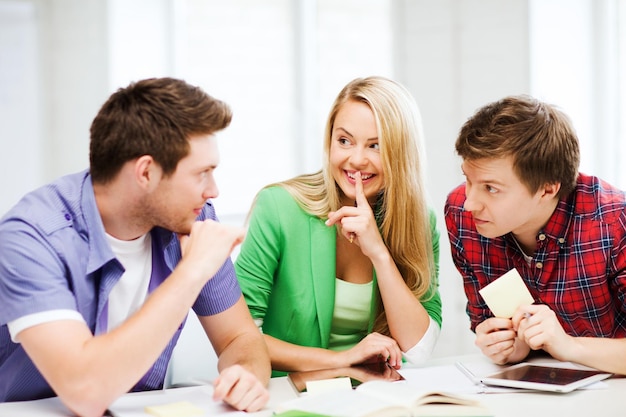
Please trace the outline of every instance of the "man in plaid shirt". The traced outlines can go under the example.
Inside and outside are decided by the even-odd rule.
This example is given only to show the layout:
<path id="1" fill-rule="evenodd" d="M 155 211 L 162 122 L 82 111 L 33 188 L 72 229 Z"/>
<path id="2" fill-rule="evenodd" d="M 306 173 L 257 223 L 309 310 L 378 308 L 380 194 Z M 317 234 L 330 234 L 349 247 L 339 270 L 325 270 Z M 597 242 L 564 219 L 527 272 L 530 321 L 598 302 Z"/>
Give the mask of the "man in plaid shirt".
<path id="1" fill-rule="evenodd" d="M 577 136 L 568 117 L 556 108 L 528 96 L 513 96 L 484 106 L 463 125 L 455 145 L 467 181 L 449 193 L 445 207 L 445 216 L 454 263 L 463 277 L 471 328 L 476 334 L 475 344 L 495 363 L 502 364 L 523 361 L 533 350 L 542 350 L 559 360 L 575 362 L 610 372 L 626 375 L 626 193 L 598 178 L 578 173 L 580 156 Z M 513 268 L 518 270 L 535 301 L 532 305 L 521 305 L 511 318 L 495 318 L 480 295 L 479 290 Z"/>

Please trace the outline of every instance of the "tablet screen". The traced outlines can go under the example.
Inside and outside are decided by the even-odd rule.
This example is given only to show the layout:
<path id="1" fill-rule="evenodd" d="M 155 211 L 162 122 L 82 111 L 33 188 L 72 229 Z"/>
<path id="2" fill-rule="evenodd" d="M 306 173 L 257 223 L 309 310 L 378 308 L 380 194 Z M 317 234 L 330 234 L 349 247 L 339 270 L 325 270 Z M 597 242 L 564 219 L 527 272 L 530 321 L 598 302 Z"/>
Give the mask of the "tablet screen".
<path id="1" fill-rule="evenodd" d="M 602 372 L 594 370 L 584 370 L 564 368 L 544 366 L 539 366 L 525 365 L 518 368 L 511 368 L 490 376 L 491 379 L 495 378 L 548 384 L 561 385 L 567 385 Z"/>
<path id="2" fill-rule="evenodd" d="M 608 378 L 611 374 L 596 370 L 590 370 L 556 367 L 544 365 L 536 365 L 525 363 L 512 366 L 504 370 L 481 379 L 482 382 L 488 385 L 494 385 L 530 389 L 563 392 L 568 392 L 592 383 L 598 381 Z"/>

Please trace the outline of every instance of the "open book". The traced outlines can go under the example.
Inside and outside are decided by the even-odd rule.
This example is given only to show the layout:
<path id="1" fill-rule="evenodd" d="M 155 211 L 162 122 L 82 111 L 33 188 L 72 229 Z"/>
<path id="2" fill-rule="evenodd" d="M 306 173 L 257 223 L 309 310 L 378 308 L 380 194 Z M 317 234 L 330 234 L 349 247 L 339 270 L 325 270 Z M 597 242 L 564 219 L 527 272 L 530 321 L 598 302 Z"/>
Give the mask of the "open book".
<path id="1" fill-rule="evenodd" d="M 308 395 L 284 402 L 277 407 L 276 412 L 280 413 L 290 410 L 297 410 L 336 417 L 375 417 L 428 416 L 494 416 L 489 410 L 477 401 L 469 397 L 438 391 L 417 391 L 405 382 L 393 382 L 378 380 L 363 383 L 354 389 L 341 389 L 328 391 L 315 395 Z"/>

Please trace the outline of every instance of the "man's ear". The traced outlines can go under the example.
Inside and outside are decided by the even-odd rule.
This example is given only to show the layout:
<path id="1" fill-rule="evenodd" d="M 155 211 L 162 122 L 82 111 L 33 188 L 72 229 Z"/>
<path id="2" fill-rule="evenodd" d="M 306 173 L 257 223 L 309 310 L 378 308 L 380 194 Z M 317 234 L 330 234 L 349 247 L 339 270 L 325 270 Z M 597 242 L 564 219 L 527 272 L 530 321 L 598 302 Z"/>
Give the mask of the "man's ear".
<path id="1" fill-rule="evenodd" d="M 136 159 L 134 167 L 135 167 L 134 173 L 137 184 L 143 188 L 149 188 L 160 176 L 161 171 L 159 166 L 154 160 L 152 156 L 148 155 L 144 155 Z"/>
<path id="2" fill-rule="evenodd" d="M 544 197 L 548 199 L 557 198 L 559 192 L 561 187 L 561 183 L 559 182 L 555 182 L 557 183 L 548 183 L 543 186 L 543 190 L 542 197 Z"/>

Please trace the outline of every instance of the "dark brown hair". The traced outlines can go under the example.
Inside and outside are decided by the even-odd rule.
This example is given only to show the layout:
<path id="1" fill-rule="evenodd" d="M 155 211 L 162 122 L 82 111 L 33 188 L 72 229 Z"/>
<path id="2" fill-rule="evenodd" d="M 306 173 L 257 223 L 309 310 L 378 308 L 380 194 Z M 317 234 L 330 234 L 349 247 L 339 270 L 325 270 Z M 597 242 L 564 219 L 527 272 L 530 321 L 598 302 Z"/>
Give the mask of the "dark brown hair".
<path id="1" fill-rule="evenodd" d="M 94 183 L 105 183 L 112 180 L 126 162 L 145 155 L 151 155 L 161 167 L 165 176 L 171 175 L 175 170 L 178 162 L 189 153 L 189 138 L 196 135 L 211 134 L 226 128 L 230 123 L 232 116 L 230 108 L 227 104 L 210 96 L 200 89 L 181 80 L 172 78 L 153 78 L 139 81 L 117 91 L 106 101 L 93 121 L 90 130 L 90 172 Z"/>

